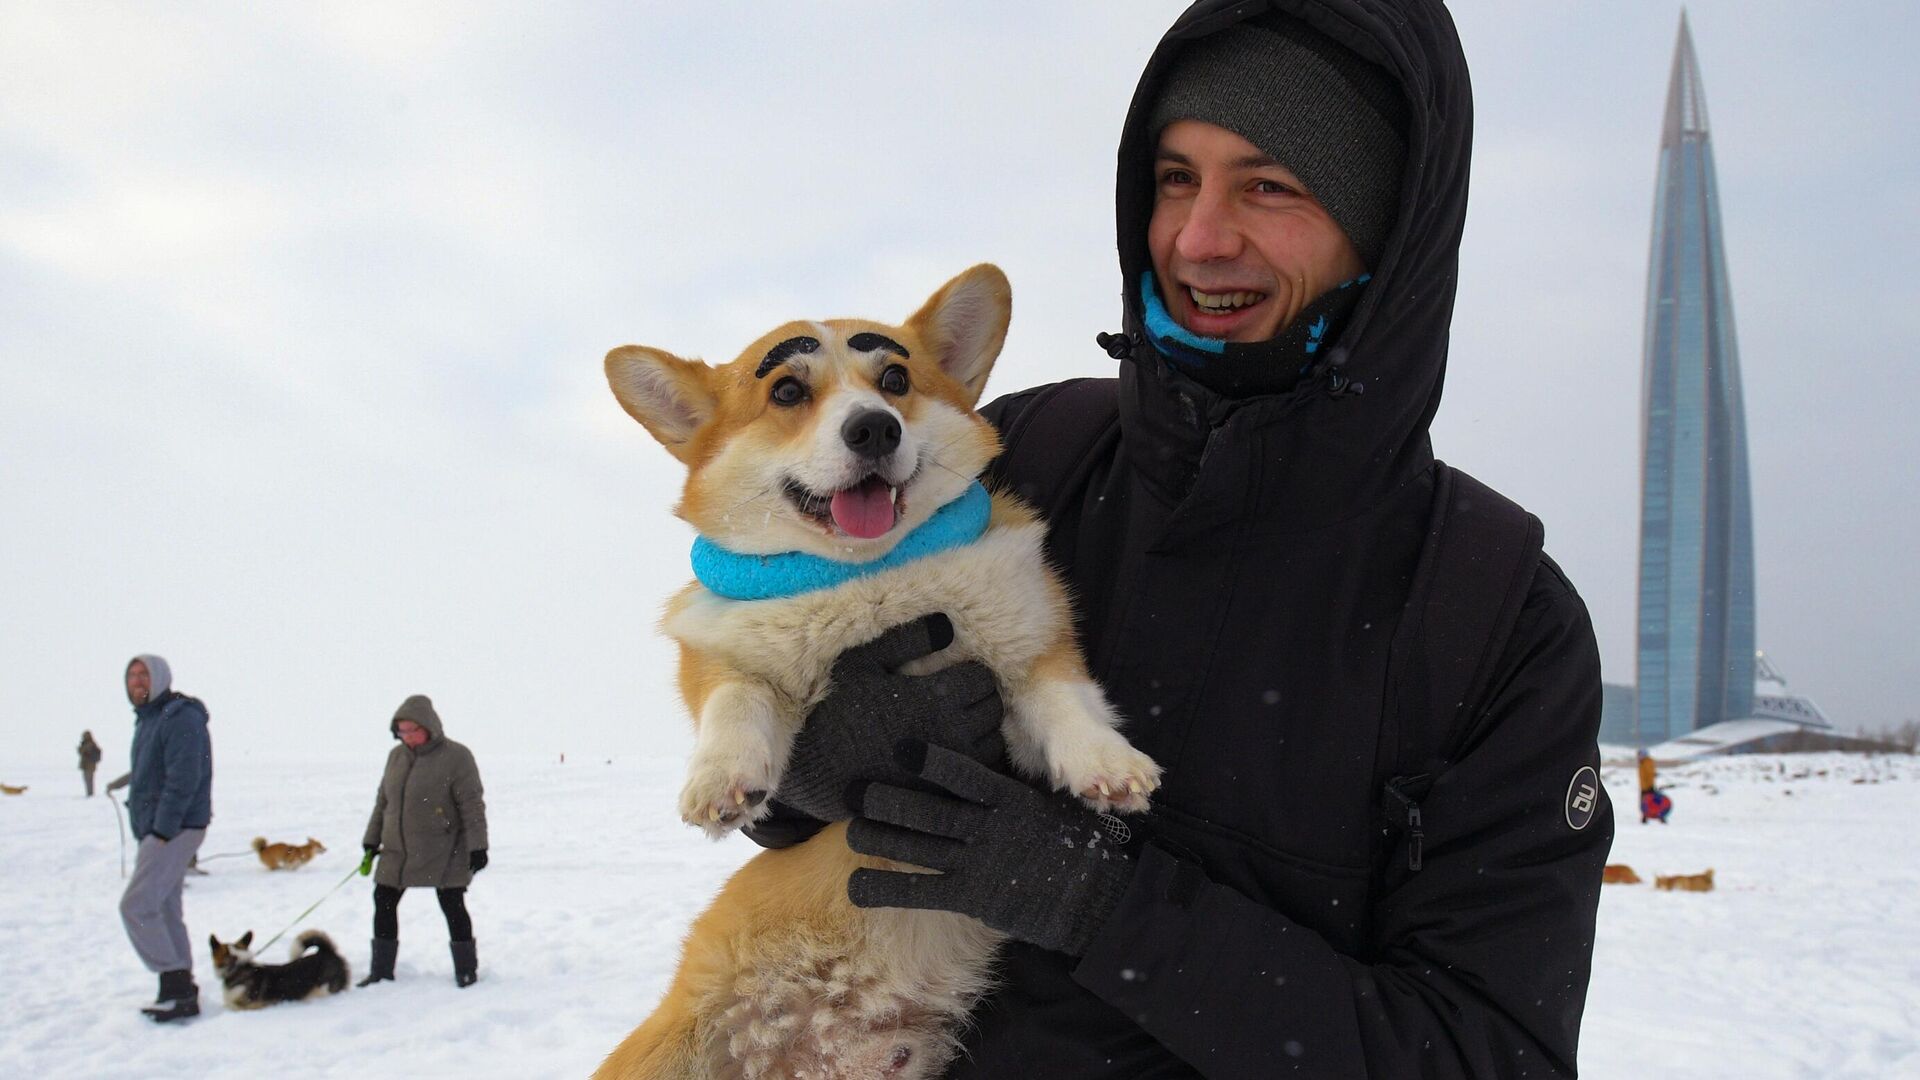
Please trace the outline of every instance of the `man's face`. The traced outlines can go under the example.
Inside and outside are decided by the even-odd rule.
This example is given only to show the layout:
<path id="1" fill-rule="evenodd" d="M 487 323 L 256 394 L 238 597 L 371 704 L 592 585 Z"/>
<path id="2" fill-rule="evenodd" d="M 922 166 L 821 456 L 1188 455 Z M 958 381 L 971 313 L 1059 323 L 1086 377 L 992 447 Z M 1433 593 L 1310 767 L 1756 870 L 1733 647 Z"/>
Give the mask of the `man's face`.
<path id="1" fill-rule="evenodd" d="M 1270 340 L 1291 323 L 1304 307 L 1334 287 L 1358 277 L 1366 269 L 1354 245 L 1297 177 L 1247 140 L 1224 128 L 1193 119 L 1170 123 L 1160 136 L 1155 163 L 1156 198 L 1148 232 L 1148 245 L 1162 299 L 1175 322 L 1199 336 L 1244 343 Z"/>
<path id="2" fill-rule="evenodd" d="M 404 719 L 397 722 L 395 728 L 400 740 L 411 749 L 418 749 L 428 741 L 429 735 L 427 730 L 413 721 Z"/>
<path id="3" fill-rule="evenodd" d="M 126 686 L 129 699 L 137 706 L 147 704 L 151 690 L 151 675 L 143 661 L 135 660 L 129 666 L 126 672 Z"/>

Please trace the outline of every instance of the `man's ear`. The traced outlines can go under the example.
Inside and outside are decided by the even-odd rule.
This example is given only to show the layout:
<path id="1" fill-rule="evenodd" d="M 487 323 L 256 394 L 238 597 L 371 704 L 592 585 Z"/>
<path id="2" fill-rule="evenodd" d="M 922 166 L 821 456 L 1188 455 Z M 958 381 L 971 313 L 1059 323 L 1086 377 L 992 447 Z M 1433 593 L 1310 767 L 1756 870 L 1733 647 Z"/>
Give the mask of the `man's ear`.
<path id="1" fill-rule="evenodd" d="M 610 387 L 624 409 L 675 456 L 686 462 L 685 450 L 694 434 L 713 416 L 717 403 L 712 384 L 713 369 L 702 363 L 683 359 L 664 351 L 631 344 L 614 349 L 606 355 L 605 368 Z"/>
<path id="2" fill-rule="evenodd" d="M 935 353 L 939 366 L 968 392 L 968 405 L 976 404 L 1003 344 L 1011 317 L 1011 287 L 1004 273 L 994 264 L 982 263 L 962 272 L 937 291 L 906 323 Z"/>

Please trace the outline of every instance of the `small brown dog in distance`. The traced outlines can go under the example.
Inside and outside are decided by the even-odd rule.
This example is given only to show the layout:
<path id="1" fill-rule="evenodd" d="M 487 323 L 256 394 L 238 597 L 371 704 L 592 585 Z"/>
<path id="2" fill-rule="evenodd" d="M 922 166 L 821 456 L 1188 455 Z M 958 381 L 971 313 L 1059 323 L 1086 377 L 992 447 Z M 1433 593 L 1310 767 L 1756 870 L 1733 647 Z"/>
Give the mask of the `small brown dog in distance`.
<path id="1" fill-rule="evenodd" d="M 0 793 L 10 796 L 15 796 L 23 794 L 29 789 L 26 785 L 16 786 L 0 784 Z"/>
<path id="2" fill-rule="evenodd" d="M 1631 867 L 1624 864 L 1608 864 L 1603 869 L 1602 884 L 1641 884 L 1642 880 Z"/>
<path id="3" fill-rule="evenodd" d="M 1710 868 L 1702 873 L 1687 875 L 1656 875 L 1655 887 L 1662 890 L 1677 891 L 1709 892 L 1714 890 L 1714 870 Z"/>
<path id="4" fill-rule="evenodd" d="M 327 849 L 318 840 L 310 837 L 304 845 L 294 845 L 282 843 L 270 843 L 262 837 L 256 837 L 252 842 L 252 847 L 262 863 L 268 870 L 296 869 Z"/>

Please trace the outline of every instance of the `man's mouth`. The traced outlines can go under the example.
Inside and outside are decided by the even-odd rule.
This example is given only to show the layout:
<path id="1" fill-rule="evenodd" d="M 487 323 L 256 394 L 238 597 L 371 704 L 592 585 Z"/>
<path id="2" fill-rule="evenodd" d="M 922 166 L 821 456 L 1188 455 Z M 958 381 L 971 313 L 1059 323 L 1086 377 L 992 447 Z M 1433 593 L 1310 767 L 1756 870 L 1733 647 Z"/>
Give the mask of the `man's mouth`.
<path id="1" fill-rule="evenodd" d="M 830 532 L 836 529 L 854 538 L 873 539 L 884 535 L 896 525 L 906 507 L 901 488 L 892 484 L 878 474 L 872 474 L 852 486 L 822 496 L 791 479 L 785 485 L 785 494 L 803 516 L 817 523 Z"/>
<path id="2" fill-rule="evenodd" d="M 1188 285 L 1187 291 L 1194 305 L 1201 314 L 1214 315 L 1227 315 L 1255 305 L 1266 299 L 1267 293 L 1249 290 L 1208 292 Z"/>

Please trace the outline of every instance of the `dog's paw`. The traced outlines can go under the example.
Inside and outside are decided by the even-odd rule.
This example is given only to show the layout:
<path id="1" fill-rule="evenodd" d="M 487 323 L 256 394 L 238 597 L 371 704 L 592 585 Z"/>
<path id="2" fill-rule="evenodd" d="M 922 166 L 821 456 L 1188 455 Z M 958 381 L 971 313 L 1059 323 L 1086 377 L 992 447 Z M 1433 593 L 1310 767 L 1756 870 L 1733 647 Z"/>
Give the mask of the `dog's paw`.
<path id="1" fill-rule="evenodd" d="M 1136 813 L 1148 810 L 1150 794 L 1160 785 L 1161 767 L 1152 759 L 1116 736 L 1114 745 L 1100 747 L 1080 762 L 1063 764 L 1058 770 L 1061 787 L 1074 793 L 1089 807 L 1099 812 Z"/>
<path id="2" fill-rule="evenodd" d="M 683 789 L 679 802 L 682 820 L 701 829 L 714 838 L 722 837 L 764 815 L 770 784 L 766 779 L 727 772 L 696 772 Z"/>

